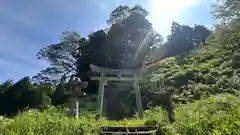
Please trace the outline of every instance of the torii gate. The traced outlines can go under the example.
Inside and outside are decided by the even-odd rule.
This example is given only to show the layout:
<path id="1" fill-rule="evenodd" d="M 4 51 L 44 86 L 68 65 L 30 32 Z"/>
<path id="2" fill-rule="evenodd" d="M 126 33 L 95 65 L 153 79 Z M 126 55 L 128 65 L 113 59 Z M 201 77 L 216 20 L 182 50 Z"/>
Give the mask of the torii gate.
<path id="1" fill-rule="evenodd" d="M 139 118 L 143 118 L 143 111 L 142 102 L 139 85 L 139 80 L 141 80 L 141 74 L 143 70 L 143 68 L 140 68 L 132 70 L 111 69 L 107 68 L 99 67 L 91 64 L 90 67 L 94 72 L 100 73 L 100 76 L 91 76 L 91 80 L 97 80 L 101 83 L 99 85 L 98 102 L 98 106 L 97 111 L 100 118 L 102 117 L 103 106 L 104 90 L 104 85 L 106 80 L 109 81 L 125 81 L 130 82 L 128 81 L 133 81 L 133 85 L 135 92 L 137 106 L 138 116 Z"/>

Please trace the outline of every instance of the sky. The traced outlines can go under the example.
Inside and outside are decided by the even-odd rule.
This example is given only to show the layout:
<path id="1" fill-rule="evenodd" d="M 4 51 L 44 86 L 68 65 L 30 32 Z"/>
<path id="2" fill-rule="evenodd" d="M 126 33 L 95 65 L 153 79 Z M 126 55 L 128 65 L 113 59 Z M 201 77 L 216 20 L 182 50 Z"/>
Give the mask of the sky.
<path id="1" fill-rule="evenodd" d="M 45 68 L 48 66 L 46 62 L 36 58 L 36 54 L 42 47 L 59 42 L 60 36 L 63 31 L 70 30 L 77 31 L 82 36 L 86 36 L 90 32 L 107 27 L 106 21 L 109 17 L 112 10 L 121 4 L 132 6 L 138 4 L 150 12 L 148 19 L 152 22 L 154 29 L 164 36 L 169 35 L 172 21 L 175 21 L 181 24 L 193 25 L 198 24 L 204 25 L 210 28 L 214 22 L 210 13 L 212 11 L 211 4 L 213 0 L 0 0 L 0 82 L 9 79 L 19 80 L 23 77 L 36 75 L 40 70 Z"/>

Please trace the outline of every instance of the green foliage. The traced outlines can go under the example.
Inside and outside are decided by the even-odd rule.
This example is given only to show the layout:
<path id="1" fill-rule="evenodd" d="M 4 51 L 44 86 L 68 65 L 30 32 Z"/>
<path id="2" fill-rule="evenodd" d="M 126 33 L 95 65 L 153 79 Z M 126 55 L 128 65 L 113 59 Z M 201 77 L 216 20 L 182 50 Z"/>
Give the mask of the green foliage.
<path id="1" fill-rule="evenodd" d="M 13 81 L 11 80 L 7 80 L 1 84 L 0 85 L 0 95 L 5 93 L 8 89 L 11 89 L 9 88 L 13 85 Z"/>
<path id="2" fill-rule="evenodd" d="M 81 37 L 77 32 L 64 32 L 59 43 L 42 48 L 38 54 L 39 58 L 44 59 L 50 62 L 51 66 L 42 71 L 32 79 L 37 83 L 33 84 L 28 76 L 15 83 L 9 80 L 0 85 L 0 113 L 10 115 L 19 113 L 16 117 L 10 118 L 0 117 L 0 132 L 4 134 L 70 134 L 98 134 L 100 126 L 105 125 L 137 125 L 141 124 L 152 125 L 158 125 L 158 133 L 188 135 L 197 134 L 201 135 L 210 134 L 239 134 L 240 130 L 240 101 L 239 97 L 240 79 L 237 75 L 233 75 L 233 71 L 239 67 L 240 30 L 239 11 L 238 7 L 239 3 L 238 0 L 227 0 L 218 6 L 215 12 L 216 18 L 229 22 L 221 24 L 215 26 L 215 30 L 211 32 L 206 27 L 197 25 L 193 27 L 172 22 L 172 30 L 165 45 L 161 46 L 162 40 L 161 36 L 153 30 L 149 33 L 152 29 L 152 25 L 146 18 L 148 12 L 141 7 L 137 5 L 132 8 L 125 6 L 119 6 L 111 13 L 108 22 L 110 26 L 109 30 L 99 30 L 88 35 L 88 37 Z M 65 80 L 69 74 L 73 74 L 85 81 L 89 81 L 89 86 L 87 92 L 93 90 L 96 94 L 97 87 L 97 83 L 89 80 L 89 63 L 104 67 L 117 68 L 127 68 L 140 65 L 148 54 L 153 54 L 151 61 L 156 62 L 149 74 L 149 72 L 144 75 L 144 79 L 141 83 L 141 90 L 143 97 L 143 104 L 146 116 L 144 120 L 127 119 L 118 121 L 107 121 L 105 120 L 95 121 L 93 113 L 87 112 L 96 110 L 96 96 L 90 95 L 80 100 L 81 108 L 88 111 L 83 112 L 79 120 L 70 119 L 65 116 L 66 108 L 57 107 L 50 107 L 50 102 L 54 105 L 63 104 L 65 100 L 62 96 L 64 89 L 64 83 L 55 84 L 60 80 Z M 106 89 L 107 96 L 105 104 L 107 117 L 115 115 L 115 119 L 119 119 L 133 117 L 136 104 L 134 94 L 128 85 L 121 89 L 116 85 L 108 92 Z M 158 82 L 162 75 L 164 75 L 166 85 L 168 90 L 173 93 L 173 100 L 176 106 L 176 123 L 170 124 L 166 121 L 164 116 L 160 107 L 151 108 L 147 105 L 149 101 L 155 101 L 157 97 L 152 94 L 155 90 L 150 82 Z M 139 54 L 137 51 L 144 40 L 143 46 Z M 138 59 L 134 62 L 135 54 L 137 54 Z M 23 110 L 26 108 L 36 108 L 36 110 L 32 109 Z M 232 95 L 218 93 L 232 93 Z M 149 37 L 146 41 L 143 37 Z"/>
<path id="3" fill-rule="evenodd" d="M 60 43 L 52 44 L 45 47 L 41 49 L 37 55 L 39 59 L 47 60 L 51 66 L 39 72 L 34 78 L 35 81 L 40 82 L 47 83 L 52 81 L 56 83 L 65 75 L 70 73 L 75 74 L 83 80 L 86 80 L 85 72 L 89 71 L 89 64 L 94 64 L 102 67 L 117 68 L 134 68 L 137 66 L 141 65 L 141 63 L 144 59 L 146 55 L 153 46 L 157 46 L 162 43 L 162 39 L 161 35 L 154 31 L 150 22 L 146 18 L 148 12 L 140 6 L 136 5 L 131 8 L 127 6 L 121 5 L 114 10 L 113 10 L 108 21 L 110 23 L 109 30 L 98 30 L 89 34 L 87 37 L 81 37 L 78 33 L 74 32 L 67 31 L 63 33 L 60 39 Z"/>
<path id="4" fill-rule="evenodd" d="M 216 19 L 219 19 L 225 22 L 228 22 L 234 19 L 239 19 L 240 13 L 240 8 L 239 10 L 240 4 L 239 0 L 218 0 L 218 3 L 214 6 L 216 7 L 214 12 L 213 13 Z"/>
<path id="5" fill-rule="evenodd" d="M 232 95 L 226 94 L 223 94 L 215 96 L 203 100 L 192 103 L 189 103 L 185 105 L 181 105 L 175 110 L 177 122 L 170 126 L 173 127 L 173 130 L 170 129 L 166 130 L 167 126 L 166 126 L 165 122 L 160 122 L 156 124 L 162 127 L 160 128 L 168 133 L 172 131 L 176 134 L 189 135 L 195 135 L 220 134 L 238 134 L 240 125 L 239 108 L 240 101 L 239 98 Z M 151 119 L 159 119 L 164 116 L 160 116 L 161 109 L 154 108 L 153 110 L 147 110 L 147 116 L 151 117 Z"/>
<path id="6" fill-rule="evenodd" d="M 175 110 L 177 122 L 171 124 L 164 120 L 166 116 L 162 114 L 161 108 L 155 108 L 145 111 L 145 119 L 142 120 L 128 119 L 120 121 L 108 121 L 104 120 L 96 121 L 95 122 L 93 114 L 89 112 L 88 115 L 80 116 L 79 120 L 70 119 L 65 116 L 65 109 L 51 107 L 44 111 L 40 112 L 37 110 L 29 110 L 25 112 L 20 114 L 12 119 L 4 118 L 0 118 L 0 132 L 6 135 L 20 135 L 24 134 L 28 135 L 61 134 L 77 135 L 78 134 L 98 134 L 101 126 L 104 125 L 122 125 L 126 126 L 143 124 L 148 125 L 154 125 L 158 126 L 158 132 L 168 134 L 193 135 L 218 134 L 216 133 L 222 134 L 237 135 L 240 131 L 240 110 L 240 98 L 229 94 L 220 94 L 203 100 L 178 106 Z"/>
<path id="7" fill-rule="evenodd" d="M 42 109 L 47 108 L 49 104 L 50 106 L 51 101 L 50 98 L 53 93 L 53 86 L 52 88 L 50 84 L 42 84 L 36 85 L 32 84 L 32 83 L 29 77 L 25 77 L 14 84 L 9 82 L 5 82 L 1 85 L 2 90 L 4 88 L 5 93 L 1 94 L 0 110 L 0 114 L 13 115 L 14 115 L 25 108 L 29 107 L 30 108 L 35 108 Z"/>
<path id="8" fill-rule="evenodd" d="M 90 63 L 103 67 L 114 68 L 134 68 L 142 66 L 142 62 L 146 60 L 146 56 L 154 50 L 156 50 L 154 60 L 163 58 L 156 53 L 164 46 L 166 53 L 164 53 L 163 57 L 173 56 L 182 53 L 187 52 L 196 47 L 204 43 L 211 31 L 204 26 L 196 25 L 192 27 L 185 25 L 181 25 L 175 22 L 172 25 L 172 32 L 169 36 L 166 45 L 161 46 L 163 40 L 160 34 L 157 33 L 153 28 L 151 23 L 147 18 L 148 12 L 139 5 L 132 7 L 121 5 L 111 12 L 109 20 L 108 19 L 109 26 L 109 30 L 98 30 L 89 34 L 87 37 L 82 37 L 77 33 L 68 31 L 63 33 L 61 37 L 60 43 L 50 45 L 41 49 L 37 55 L 39 59 L 47 60 L 51 66 L 39 72 L 33 79 L 38 83 L 58 83 L 60 79 L 69 76 L 70 74 L 74 74 L 82 80 L 88 81 L 89 85 L 87 89 L 83 91 L 88 95 L 97 93 L 97 85 L 96 81 L 90 81 L 88 72 Z M 167 71 L 166 75 L 170 78 L 173 77 L 172 74 L 176 74 L 175 81 L 181 80 L 183 85 L 184 84 L 188 83 L 183 81 L 184 76 L 187 82 L 196 69 L 190 67 L 187 69 L 179 66 L 179 60 L 177 60 L 177 64 L 173 62 L 175 66 L 182 68 L 180 69 L 173 70 L 173 64 L 170 63 L 166 65 L 166 68 L 162 69 Z M 129 106 L 135 106 L 133 93 L 127 101 L 120 96 L 125 96 L 130 93 L 118 94 L 119 97 L 112 100 L 120 99 L 119 103 L 115 106 L 122 106 L 120 102 L 126 101 L 124 106 L 118 112 L 124 114 L 125 116 L 133 113 L 134 109 L 129 110 L 125 109 Z M 55 105 L 64 103 L 65 99 L 62 95 L 64 89 L 59 84 L 55 92 L 52 97 L 52 103 Z M 211 68 L 210 64 L 215 64 L 219 62 L 215 60 L 198 67 L 203 69 L 207 66 Z M 167 65 L 171 67 L 167 69 Z M 159 76 L 157 72 L 155 76 Z M 146 87 L 146 94 L 148 91 Z M 143 105 L 146 106 L 147 102 Z M 149 84 L 143 84 L 146 86 Z M 133 89 L 129 87 L 128 89 Z"/>
<path id="9" fill-rule="evenodd" d="M 182 54 L 175 57 L 167 58 L 159 62 L 155 67 L 159 68 L 150 75 L 152 79 L 158 79 L 157 75 L 164 74 L 169 91 L 170 89 L 174 94 L 174 101 L 191 101 L 196 99 L 200 99 L 201 96 L 204 96 L 214 94 L 221 92 L 231 91 L 230 87 L 232 83 L 231 80 L 233 71 L 231 62 L 232 54 L 228 52 L 228 49 L 221 45 L 216 45 L 216 43 L 212 43 L 207 45 L 205 45 L 193 50 L 188 53 Z"/>
<path id="10" fill-rule="evenodd" d="M 167 47 L 167 52 L 166 56 L 174 56 L 187 52 L 191 50 L 197 46 L 199 46 L 205 43 L 206 40 L 211 33 L 212 32 L 205 27 L 200 25 L 196 25 L 193 27 L 192 27 L 185 25 L 181 25 L 175 22 L 172 23 L 171 33 L 168 37 L 167 42 L 165 46 Z"/>

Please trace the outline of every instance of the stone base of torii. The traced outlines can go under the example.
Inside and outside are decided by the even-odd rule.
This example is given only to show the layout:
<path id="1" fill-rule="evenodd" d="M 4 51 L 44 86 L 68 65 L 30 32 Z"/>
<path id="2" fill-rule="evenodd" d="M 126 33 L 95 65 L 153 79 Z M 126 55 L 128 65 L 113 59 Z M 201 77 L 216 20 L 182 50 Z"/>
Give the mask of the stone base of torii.
<path id="1" fill-rule="evenodd" d="M 104 90 L 104 86 L 106 81 L 131 81 L 133 82 L 134 92 L 135 90 L 136 102 L 137 106 L 138 118 L 143 118 L 143 113 L 142 102 L 139 85 L 139 80 L 141 80 L 141 78 L 142 68 L 137 69 L 133 70 L 129 70 L 113 69 L 104 68 L 96 66 L 91 64 L 90 67 L 91 68 L 93 72 L 100 73 L 100 76 L 91 76 L 91 80 L 97 80 L 99 81 L 98 98 L 98 105 L 96 119 L 97 120 L 103 117 L 103 108 Z"/>

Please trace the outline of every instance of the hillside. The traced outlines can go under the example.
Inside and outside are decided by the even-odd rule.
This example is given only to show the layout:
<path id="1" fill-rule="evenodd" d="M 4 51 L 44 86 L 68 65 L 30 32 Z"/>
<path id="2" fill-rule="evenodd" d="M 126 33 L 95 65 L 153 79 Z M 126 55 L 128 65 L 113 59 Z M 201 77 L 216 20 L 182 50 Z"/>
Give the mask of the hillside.
<path id="1" fill-rule="evenodd" d="M 151 49 L 155 47 L 152 57 L 155 62 L 153 66 L 143 74 L 143 79 L 140 83 L 141 92 L 145 114 L 144 119 L 140 120 L 135 117 L 136 104 L 135 95 L 131 84 L 124 83 L 123 85 L 114 82 L 105 88 L 104 109 L 104 114 L 108 120 L 104 119 L 96 121 L 94 112 L 97 107 L 97 97 L 98 81 L 90 81 L 90 71 L 89 67 L 90 63 L 113 68 L 122 68 L 133 67 L 131 60 L 133 55 L 138 49 L 137 45 L 143 40 L 137 36 L 138 34 L 146 35 L 146 31 L 144 25 L 146 21 L 147 11 L 137 5 L 131 8 L 127 6 L 118 6 L 110 15 L 110 31 L 103 29 L 98 30 L 85 37 L 80 36 L 77 32 L 63 32 L 60 42 L 52 44 L 42 48 L 37 55 L 39 59 L 47 60 L 51 66 L 47 67 L 31 78 L 25 77 L 15 83 L 11 80 L 7 80 L 0 85 L 0 129 L 0 135 L 41 135 L 50 134 L 68 135 L 87 134 L 92 135 L 99 134 L 100 127 L 104 125 L 157 125 L 158 134 L 198 135 L 217 134 L 239 135 L 240 131 L 240 80 L 239 75 L 234 73 L 240 68 L 240 22 L 239 15 L 240 11 L 238 7 L 233 6 L 239 4 L 238 0 L 227 0 L 221 5 L 217 6 L 213 16 L 225 23 L 214 25 L 214 30 L 209 30 L 205 26 L 197 25 L 192 27 L 174 22 L 172 24 L 171 33 L 164 44 L 160 34 L 154 31 L 149 36 L 149 41 L 144 42 L 147 47 L 139 54 L 141 58 L 136 65 L 144 61 L 143 57 L 147 56 Z M 88 82 L 88 87 L 82 90 L 86 93 L 85 97 L 80 99 L 81 114 L 78 120 L 68 118 L 66 114 L 66 97 L 63 92 L 72 88 L 76 85 L 68 80 L 72 77 Z M 162 97 L 154 96 L 153 82 L 159 81 L 163 75 L 167 91 L 168 89 L 173 95 L 176 117 L 176 121 L 171 124 L 167 121 L 161 109 L 157 100 Z M 124 23 L 127 25 L 120 25 L 116 22 L 118 17 L 127 15 L 117 11 L 123 11 L 131 14 L 136 11 L 143 11 L 139 14 L 134 14 L 133 18 L 140 16 L 140 20 L 129 19 Z M 116 46 L 112 46 L 114 42 L 118 42 Z M 146 24 L 151 28 L 150 23 Z M 154 106 L 148 104 L 152 102 Z M 159 48 L 155 48 L 156 44 Z M 79 87 L 74 87 L 78 90 Z"/>
<path id="2" fill-rule="evenodd" d="M 229 92 L 235 94 L 240 93 L 236 91 L 238 91 L 239 87 L 239 78 L 233 75 L 235 69 L 239 68 L 239 50 L 240 46 L 239 41 L 240 34 L 239 33 L 240 28 L 239 21 L 234 21 L 230 26 L 230 28 L 223 30 L 217 27 L 214 34 L 212 35 L 204 45 L 193 50 L 188 53 L 184 53 L 184 54 L 162 60 L 158 63 L 151 75 L 151 79 L 158 79 L 158 74 L 164 74 L 168 87 L 175 95 L 175 99 L 183 101 L 183 102 L 190 101 L 201 98 L 201 96 L 206 96 L 218 93 L 225 92 Z M 224 33 L 224 36 L 221 36 L 221 40 L 216 40 L 218 35 Z"/>
<path id="3" fill-rule="evenodd" d="M 144 96 L 144 105 L 148 103 L 148 101 L 154 101 L 155 99 L 149 91 L 152 87 L 150 81 L 155 81 L 160 79 L 160 76 L 164 76 L 167 89 L 173 93 L 173 98 L 176 104 L 184 104 L 188 102 L 192 102 L 218 93 L 223 93 L 227 92 L 235 95 L 239 95 L 240 93 L 239 91 L 240 83 L 239 77 L 233 75 L 235 70 L 239 67 L 239 51 L 240 45 L 238 39 L 240 39 L 239 32 L 240 28 L 239 21 L 237 21 L 227 26 L 231 28 L 226 29 L 222 26 L 220 27 L 216 27 L 215 31 L 202 46 L 197 47 L 189 52 L 183 53 L 174 57 L 166 58 L 155 63 L 153 67 L 146 74 L 146 78 L 141 84 L 141 89 Z M 134 101 L 129 98 L 129 100 L 125 101 L 126 105 Z M 134 98 L 134 94 L 132 94 L 132 98 Z M 221 38 L 218 38 L 220 34 Z"/>
<path id="4" fill-rule="evenodd" d="M 133 125 L 157 125 L 159 128 L 159 132 L 163 132 L 168 135 L 171 132 L 175 134 L 178 133 L 184 135 L 202 135 L 211 133 L 214 134 L 222 133 L 229 134 L 238 134 L 240 131 L 240 98 L 229 94 L 218 94 L 218 95 L 210 97 L 200 101 L 197 101 L 193 103 L 189 103 L 185 105 L 181 105 L 176 108 L 176 117 L 177 121 L 172 125 L 165 121 L 161 121 L 165 119 L 162 115 L 161 108 L 156 108 L 145 111 L 146 118 L 143 120 L 128 119 L 120 121 L 105 121 L 107 120 L 95 121 L 90 114 L 83 116 L 78 120 L 73 120 L 69 119 L 65 116 L 63 111 L 61 111 L 54 107 L 52 107 L 40 113 L 38 110 L 29 110 L 19 115 L 12 119 L 8 119 L 6 118 L 0 119 L 0 130 L 1 134 L 8 135 L 23 135 L 21 134 L 29 135 L 56 134 L 61 135 L 66 134 L 70 135 L 85 134 L 98 134 L 99 130 L 102 125 L 122 125 L 126 126 Z"/>
<path id="5" fill-rule="evenodd" d="M 233 92 L 229 86 L 232 86 L 232 76 L 233 72 L 232 63 L 232 54 L 222 46 L 216 43 L 211 44 L 203 46 L 188 53 L 183 54 L 176 57 L 167 58 L 159 62 L 159 64 L 154 68 L 158 69 L 152 72 L 151 79 L 158 79 L 159 74 L 163 74 L 166 80 L 166 84 L 171 91 L 175 94 L 175 101 L 180 101 L 184 102 L 202 98 L 200 96 L 207 96 L 213 94 L 227 91 L 232 93 Z"/>
<path id="6" fill-rule="evenodd" d="M 236 83 L 236 86 L 232 81 L 233 77 L 232 75 L 233 71 L 232 64 L 233 52 L 224 45 L 219 42 L 212 42 L 185 54 L 174 57 L 167 58 L 156 64 L 155 69 L 151 74 L 149 74 L 150 79 L 158 79 L 160 74 L 164 74 L 166 80 L 167 88 L 174 93 L 174 100 L 176 103 L 180 102 L 185 104 L 176 104 L 177 108 L 175 109 L 176 115 L 176 122 L 172 124 L 168 123 L 165 119 L 160 108 L 156 107 L 145 111 L 145 119 L 141 120 L 136 120 L 135 118 L 116 121 L 109 121 L 105 120 L 95 121 L 93 115 L 89 113 L 82 115 L 79 120 L 72 120 L 66 117 L 65 112 L 67 110 L 62 110 L 59 108 L 51 107 L 41 112 L 37 110 L 29 110 L 22 113 L 12 119 L 6 118 L 1 118 L 0 132 L 5 135 L 12 134 L 16 135 L 27 134 L 65 134 L 74 135 L 79 133 L 86 134 L 98 134 L 99 130 L 102 125 L 140 125 L 144 124 L 149 125 L 158 125 L 159 132 L 179 134 L 185 135 L 190 134 L 198 135 L 211 134 L 238 134 L 240 131 L 240 100 L 236 91 L 240 83 Z M 144 85 L 147 82 L 143 82 Z"/>

